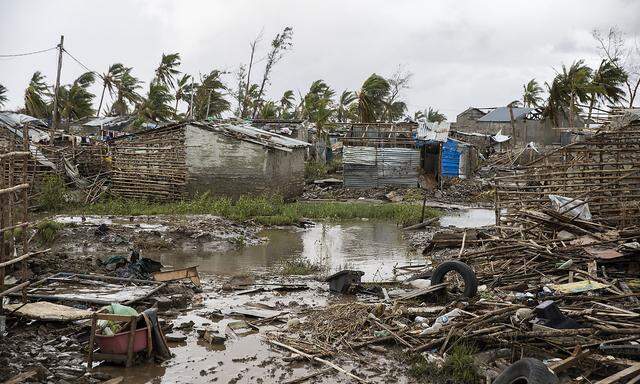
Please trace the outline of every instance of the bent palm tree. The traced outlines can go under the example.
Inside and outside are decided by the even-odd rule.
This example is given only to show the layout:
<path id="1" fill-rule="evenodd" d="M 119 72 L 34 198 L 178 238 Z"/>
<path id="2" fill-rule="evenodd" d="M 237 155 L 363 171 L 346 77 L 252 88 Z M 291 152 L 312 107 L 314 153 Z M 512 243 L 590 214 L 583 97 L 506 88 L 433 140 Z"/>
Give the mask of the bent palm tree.
<path id="1" fill-rule="evenodd" d="M 380 76 L 374 73 L 370 77 L 366 79 L 358 93 L 358 105 L 360 121 L 363 122 L 375 122 L 380 118 L 384 107 L 384 101 L 390 90 L 390 86 L 387 80 Z"/>
<path id="2" fill-rule="evenodd" d="M 221 78 L 224 72 L 217 70 L 213 70 L 201 80 L 201 85 L 196 88 L 194 96 L 194 115 L 196 119 L 220 118 L 222 113 L 230 109 L 231 103 L 225 99 L 224 95 L 227 89 Z"/>
<path id="3" fill-rule="evenodd" d="M 40 71 L 35 71 L 25 92 L 24 100 L 25 104 L 25 112 L 29 115 L 39 118 L 48 118 L 50 115 L 45 99 L 51 96 L 49 88 L 45 82 L 45 78 Z"/>
<path id="4" fill-rule="evenodd" d="M 137 91 L 141 86 L 142 82 L 131 74 L 132 68 L 127 67 L 120 76 L 117 82 L 117 92 L 116 99 L 111 108 L 111 114 L 121 116 L 127 115 L 129 112 L 129 105 L 134 107 L 144 99 Z"/>
<path id="5" fill-rule="evenodd" d="M 110 96 L 113 97 L 114 90 L 117 86 L 117 83 L 120 77 L 126 69 L 122 63 L 117 63 L 110 66 L 107 72 L 100 76 L 103 83 L 103 87 L 97 112 L 98 117 L 99 116 L 102 106 L 105 93 L 108 90 Z"/>
<path id="6" fill-rule="evenodd" d="M 588 120 L 591 119 L 593 109 L 596 103 L 606 101 L 612 103 L 617 103 L 625 100 L 625 92 L 622 87 L 627 79 L 627 74 L 620 66 L 616 65 L 615 61 L 606 60 L 602 60 L 598 68 L 593 74 L 591 83 L 592 87 L 588 112 Z"/>
<path id="7" fill-rule="evenodd" d="M 174 53 L 166 55 L 163 53 L 160 64 L 155 71 L 154 83 L 159 84 L 163 84 L 169 88 L 174 88 L 174 78 L 181 72 L 176 69 L 181 64 L 180 59 L 180 53 Z"/>
<path id="8" fill-rule="evenodd" d="M 294 106 L 294 102 L 295 98 L 293 90 L 286 90 L 281 98 L 279 102 L 280 114 L 280 118 L 286 119 L 291 118 L 292 114 L 291 111 Z"/>
<path id="9" fill-rule="evenodd" d="M 426 112 L 425 116 L 428 122 L 432 122 L 437 123 L 445 122 L 447 120 L 446 116 L 437 109 L 429 107 L 425 112 Z"/>
<path id="10" fill-rule="evenodd" d="M 356 92 L 344 90 L 341 95 L 338 102 L 338 107 L 336 113 L 336 117 L 337 121 L 342 122 L 346 122 L 349 118 L 349 112 L 351 104 L 357 99 Z"/>
<path id="11" fill-rule="evenodd" d="M 0 108 L 4 106 L 4 105 L 8 99 L 6 95 L 7 91 L 7 89 L 4 85 L 0 84 Z"/>
<path id="12" fill-rule="evenodd" d="M 58 113 L 60 117 L 68 122 L 75 120 L 81 119 L 85 117 L 94 116 L 95 111 L 92 107 L 92 103 L 95 96 L 87 90 L 95 81 L 95 75 L 91 72 L 86 72 L 79 77 L 70 85 L 60 87 L 58 98 Z"/>
<path id="13" fill-rule="evenodd" d="M 173 115 L 173 109 L 170 105 L 174 98 L 166 85 L 157 83 L 151 83 L 146 97 L 138 106 L 137 114 L 143 119 L 148 121 L 159 122 L 168 121 Z"/>
<path id="14" fill-rule="evenodd" d="M 174 113 L 177 117 L 178 113 L 178 105 L 179 101 L 184 101 L 188 103 L 190 102 L 190 96 L 192 91 L 191 86 L 192 86 L 191 75 L 185 74 L 177 81 L 175 91 L 175 104 Z"/>
<path id="15" fill-rule="evenodd" d="M 543 90 L 542 88 L 535 79 L 531 79 L 527 84 L 523 85 L 523 103 L 525 107 L 532 107 L 534 108 L 539 107 L 543 100 L 541 96 Z"/>

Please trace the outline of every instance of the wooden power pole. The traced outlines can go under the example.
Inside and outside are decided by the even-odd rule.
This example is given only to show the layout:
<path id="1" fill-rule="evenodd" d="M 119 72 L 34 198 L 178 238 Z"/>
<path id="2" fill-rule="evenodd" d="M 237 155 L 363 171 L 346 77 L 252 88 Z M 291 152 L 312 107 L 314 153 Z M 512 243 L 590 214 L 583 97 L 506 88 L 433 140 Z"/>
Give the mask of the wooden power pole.
<path id="1" fill-rule="evenodd" d="M 54 91 L 53 114 L 52 130 L 50 137 L 50 144 L 53 144 L 54 133 L 58 129 L 59 121 L 60 117 L 58 113 L 58 99 L 60 83 L 60 79 L 62 63 L 64 37 L 62 34 L 60 37 L 60 42 L 58 46 L 59 51 L 57 71 L 56 81 Z"/>

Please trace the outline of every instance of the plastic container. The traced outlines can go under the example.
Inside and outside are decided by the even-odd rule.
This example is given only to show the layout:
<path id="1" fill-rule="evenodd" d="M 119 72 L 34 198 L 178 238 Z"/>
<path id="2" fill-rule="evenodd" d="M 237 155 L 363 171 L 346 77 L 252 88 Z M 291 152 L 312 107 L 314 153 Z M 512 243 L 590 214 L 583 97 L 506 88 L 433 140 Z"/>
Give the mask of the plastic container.
<path id="1" fill-rule="evenodd" d="M 325 281 L 329 282 L 330 290 L 331 292 L 344 293 L 348 292 L 351 285 L 357 285 L 361 284 L 361 278 L 365 273 L 361 271 L 351 270 L 344 270 L 327 277 Z"/>
<path id="2" fill-rule="evenodd" d="M 96 335 L 96 343 L 99 347 L 101 353 L 118 354 L 127 354 L 128 340 L 130 331 L 124 331 L 116 334 L 112 336 Z M 133 350 L 134 353 L 142 351 L 147 348 L 147 327 L 140 328 L 135 331 Z"/>

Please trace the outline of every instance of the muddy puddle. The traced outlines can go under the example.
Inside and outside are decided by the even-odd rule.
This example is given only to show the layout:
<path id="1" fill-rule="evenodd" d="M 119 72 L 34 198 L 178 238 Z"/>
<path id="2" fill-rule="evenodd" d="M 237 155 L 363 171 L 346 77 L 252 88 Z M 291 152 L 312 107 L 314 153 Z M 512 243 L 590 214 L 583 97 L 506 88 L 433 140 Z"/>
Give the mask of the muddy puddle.
<path id="1" fill-rule="evenodd" d="M 145 251 L 145 256 L 155 259 L 165 265 L 178 268 L 197 265 L 200 272 L 216 274 L 232 274 L 242 272 L 261 274 L 278 274 L 285 262 L 302 258 L 323 265 L 328 273 L 344 269 L 357 269 L 365 272 L 364 281 L 379 281 L 393 278 L 394 266 L 422 263 L 423 259 L 403 241 L 401 230 L 394 223 L 382 221 L 355 221 L 346 223 L 319 223 L 307 229 L 271 229 L 260 232 L 259 235 L 267 239 L 263 244 L 251 246 L 239 246 L 227 250 L 209 249 L 205 246 L 188 249 L 164 251 Z"/>

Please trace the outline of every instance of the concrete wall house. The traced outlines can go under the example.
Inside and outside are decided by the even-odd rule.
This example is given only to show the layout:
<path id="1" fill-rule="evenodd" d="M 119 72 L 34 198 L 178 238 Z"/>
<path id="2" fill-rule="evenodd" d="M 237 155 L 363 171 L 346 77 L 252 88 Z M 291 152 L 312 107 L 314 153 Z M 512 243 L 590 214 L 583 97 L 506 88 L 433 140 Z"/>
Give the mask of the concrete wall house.
<path id="1" fill-rule="evenodd" d="M 286 198 L 300 195 L 304 187 L 304 155 L 308 143 L 252 127 L 248 124 L 188 122 L 120 137 L 110 141 L 111 152 L 113 157 L 112 192 L 118 196 L 156 200 L 176 200 L 208 192 L 213 195 L 237 198 L 242 195 L 257 194 L 279 194 Z"/>

